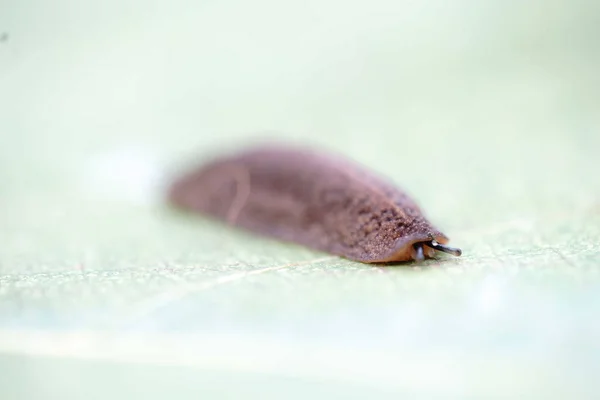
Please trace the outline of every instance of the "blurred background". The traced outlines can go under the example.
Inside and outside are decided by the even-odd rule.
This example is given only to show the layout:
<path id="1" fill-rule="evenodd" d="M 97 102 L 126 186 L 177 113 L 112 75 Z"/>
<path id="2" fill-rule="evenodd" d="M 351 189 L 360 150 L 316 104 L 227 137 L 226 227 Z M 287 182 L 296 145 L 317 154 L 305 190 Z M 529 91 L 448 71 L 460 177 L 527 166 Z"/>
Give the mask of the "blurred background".
<path id="1" fill-rule="evenodd" d="M 591 0 L 517 1 L 272 1 L 82 1 L 0 0 L 0 395 L 4 398 L 47 398 L 50 394 L 77 397 L 186 397 L 304 398 L 308 396 L 464 398 L 477 397 L 592 398 L 600 392 L 595 376 L 600 364 L 600 178 L 600 74 L 600 3 Z M 460 259 L 442 257 L 419 266 L 372 267 L 250 235 L 201 218 L 177 214 L 163 203 L 164 188 L 176 171 L 224 151 L 269 138 L 309 143 L 341 152 L 390 177 L 414 196 L 431 218 L 465 254 Z"/>

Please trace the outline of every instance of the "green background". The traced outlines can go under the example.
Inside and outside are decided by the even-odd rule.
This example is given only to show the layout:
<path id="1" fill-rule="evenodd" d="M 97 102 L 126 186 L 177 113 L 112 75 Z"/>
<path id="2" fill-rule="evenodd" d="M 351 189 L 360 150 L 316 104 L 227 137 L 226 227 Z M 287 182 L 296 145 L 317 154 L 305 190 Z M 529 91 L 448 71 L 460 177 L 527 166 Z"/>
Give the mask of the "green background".
<path id="1" fill-rule="evenodd" d="M 339 1 L 89 1 L 1 0 L 0 11 L 0 398 L 206 398 L 414 397 L 431 398 L 591 398 L 600 394 L 600 177 L 600 3 L 593 1 Z M 204 219 L 175 212 L 163 202 L 164 185 L 184 165 L 255 140 L 273 137 L 311 143 L 339 151 L 390 177 L 414 196 L 429 216 L 463 251 L 463 256 L 388 267 L 365 265 L 247 234 Z"/>

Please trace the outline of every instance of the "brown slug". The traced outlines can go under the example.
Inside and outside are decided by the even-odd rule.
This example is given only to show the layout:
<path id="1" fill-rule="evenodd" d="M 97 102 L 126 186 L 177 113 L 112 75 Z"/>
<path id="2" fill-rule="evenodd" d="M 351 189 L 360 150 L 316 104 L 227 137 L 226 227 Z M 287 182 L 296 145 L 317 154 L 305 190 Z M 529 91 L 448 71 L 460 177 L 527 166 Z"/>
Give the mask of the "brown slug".
<path id="1" fill-rule="evenodd" d="M 256 147 L 222 158 L 218 158 L 183 175 L 170 187 L 169 200 L 176 206 L 216 218 L 249 231 L 316 249 L 366 263 L 421 260 L 435 256 L 435 250 L 460 256 L 462 250 L 446 246 L 449 239 L 426 219 L 417 204 L 396 186 L 360 165 L 340 156 L 305 147 L 274 145 Z"/>

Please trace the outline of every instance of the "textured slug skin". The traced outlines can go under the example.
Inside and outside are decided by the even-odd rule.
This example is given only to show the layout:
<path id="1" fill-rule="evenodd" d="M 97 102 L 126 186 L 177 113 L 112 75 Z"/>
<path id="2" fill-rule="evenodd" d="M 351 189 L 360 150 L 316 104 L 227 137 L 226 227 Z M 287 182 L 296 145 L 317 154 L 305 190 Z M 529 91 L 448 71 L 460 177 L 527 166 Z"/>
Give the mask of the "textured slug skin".
<path id="1" fill-rule="evenodd" d="M 433 240 L 445 245 L 449 239 L 430 224 L 416 204 L 398 188 L 360 165 L 338 156 L 304 148 L 280 146 L 262 146 L 228 157 L 217 159 L 186 174 L 172 185 L 169 195 L 170 201 L 179 207 L 217 218 L 250 231 L 364 262 L 408 261 L 414 258 L 413 244 Z M 424 246 L 425 257 L 432 257 L 435 250 Z"/>

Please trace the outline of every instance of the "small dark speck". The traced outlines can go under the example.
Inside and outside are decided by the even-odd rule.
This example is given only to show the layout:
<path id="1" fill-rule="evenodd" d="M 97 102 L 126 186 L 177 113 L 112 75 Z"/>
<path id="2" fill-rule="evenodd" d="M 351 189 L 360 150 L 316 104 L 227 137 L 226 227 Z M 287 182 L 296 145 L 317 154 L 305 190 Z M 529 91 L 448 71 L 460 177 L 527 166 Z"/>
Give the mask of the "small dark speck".
<path id="1" fill-rule="evenodd" d="M 4 42 L 8 41 L 9 37 L 9 36 L 8 32 L 2 32 L 4 33 L 0 33 L 0 42 Z"/>

